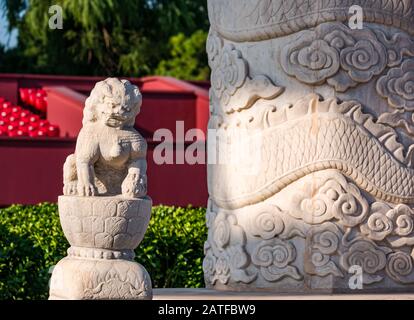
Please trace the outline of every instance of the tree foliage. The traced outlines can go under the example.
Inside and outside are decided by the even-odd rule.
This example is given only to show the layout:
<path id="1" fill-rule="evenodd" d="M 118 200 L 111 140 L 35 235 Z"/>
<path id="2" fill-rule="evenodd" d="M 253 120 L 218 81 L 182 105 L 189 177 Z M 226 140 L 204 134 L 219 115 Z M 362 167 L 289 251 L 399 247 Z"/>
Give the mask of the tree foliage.
<path id="1" fill-rule="evenodd" d="M 0 0 L 0 5 L 9 21 L 10 28 L 17 28 L 19 32 L 17 48 L 3 55 L 0 65 L 0 71 L 11 67 L 9 59 L 13 59 L 13 71 L 25 72 L 118 76 L 140 76 L 154 73 L 161 61 L 170 59 L 170 39 L 178 34 L 183 34 L 184 38 L 192 39 L 192 35 L 199 30 L 207 30 L 208 24 L 206 4 L 205 0 L 63 0 L 57 2 L 50 0 Z M 50 30 L 49 25 L 49 6 L 59 4 L 63 10 L 63 29 Z M 198 72 L 191 71 L 183 74 L 199 76 Z M 205 61 L 200 64 L 201 69 L 207 65 Z M 204 51 L 204 47 L 198 46 L 200 50 Z"/>
<path id="2" fill-rule="evenodd" d="M 156 74 L 161 75 L 170 76 L 182 79 L 203 80 L 207 79 L 209 74 L 209 69 L 207 65 L 207 55 L 205 52 L 205 47 L 207 36 L 207 32 L 199 30 L 189 37 L 187 37 L 182 33 L 172 37 L 169 42 L 170 56 L 160 62 L 156 70 Z"/>
<path id="3" fill-rule="evenodd" d="M 0 300 L 9 299 L 48 299 L 48 286 L 53 266 L 64 257 L 69 246 L 60 224 L 57 205 L 45 203 L 33 206 L 24 206 L 16 205 L 6 208 L 0 209 Z M 204 287 L 202 264 L 203 256 L 203 248 L 207 235 L 207 230 L 205 222 L 205 208 L 186 208 L 158 206 L 152 208 L 152 214 L 149 226 L 142 242 L 135 251 L 136 255 L 135 260 L 143 265 L 149 271 L 154 288 L 177 288 L 181 287 L 192 288 Z"/>

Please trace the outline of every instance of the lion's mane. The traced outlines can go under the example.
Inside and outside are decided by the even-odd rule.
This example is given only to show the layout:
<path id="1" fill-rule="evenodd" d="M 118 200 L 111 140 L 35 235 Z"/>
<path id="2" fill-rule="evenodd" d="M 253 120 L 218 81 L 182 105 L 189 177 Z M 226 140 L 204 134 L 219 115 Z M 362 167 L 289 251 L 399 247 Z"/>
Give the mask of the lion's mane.
<path id="1" fill-rule="evenodd" d="M 139 114 L 142 103 L 142 96 L 137 86 L 133 85 L 127 80 L 121 80 L 114 78 L 110 78 L 97 83 L 85 103 L 85 106 L 83 114 L 83 126 L 97 121 L 99 117 L 96 107 L 99 104 L 104 103 L 105 98 L 114 100 L 115 103 L 122 103 L 124 99 L 126 103 L 131 109 L 131 119 L 126 124 L 127 127 L 132 127 L 135 123 L 135 117 Z"/>

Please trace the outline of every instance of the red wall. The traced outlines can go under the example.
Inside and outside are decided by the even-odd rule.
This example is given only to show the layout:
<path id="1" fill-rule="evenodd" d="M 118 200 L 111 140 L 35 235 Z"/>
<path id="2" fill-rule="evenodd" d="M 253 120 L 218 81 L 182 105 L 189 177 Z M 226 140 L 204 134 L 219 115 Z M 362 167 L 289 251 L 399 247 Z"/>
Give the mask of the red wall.
<path id="1" fill-rule="evenodd" d="M 15 103 L 18 101 L 18 89 L 22 87 L 45 87 L 48 93 L 48 108 L 47 117 L 50 122 L 60 126 L 62 137 L 37 139 L 27 138 L 0 138 L 0 207 L 15 203 L 32 204 L 45 201 L 56 202 L 58 197 L 62 192 L 62 168 L 66 157 L 74 151 L 77 133 L 80 131 L 84 101 L 96 82 L 103 79 L 94 77 L 72 77 L 0 74 L 0 95 Z M 154 132 L 160 128 L 170 129 L 174 134 L 174 143 L 176 143 L 175 134 L 176 121 L 184 121 L 186 130 L 198 128 L 206 132 L 209 113 L 207 83 L 202 83 L 200 87 L 176 79 L 161 77 L 150 77 L 139 79 L 130 79 L 133 83 L 138 84 L 143 95 L 143 104 L 141 112 L 137 119 L 136 127 L 146 137 L 149 146 L 148 155 L 148 172 L 149 194 L 157 204 L 184 206 L 207 206 L 206 166 L 204 164 L 192 165 L 186 164 L 158 165 L 153 162 L 153 152 L 158 143 L 152 140 Z M 203 138 L 199 142 L 204 143 Z"/>
<path id="2" fill-rule="evenodd" d="M 152 139 L 157 129 L 164 128 L 170 130 L 176 137 L 176 121 L 184 121 L 185 132 L 194 128 L 199 128 L 206 133 L 209 114 L 208 111 L 208 100 L 203 97 L 200 97 L 190 91 L 177 91 L 173 92 L 153 91 L 142 90 L 143 98 L 143 103 L 141 111 L 136 120 L 136 127 L 147 139 Z M 82 120 L 84 104 L 87 96 L 65 87 L 44 87 L 48 95 L 48 104 L 47 119 L 53 124 L 59 124 L 61 131 L 62 137 L 76 137 L 82 126 Z"/>
<path id="3" fill-rule="evenodd" d="M 74 151 L 76 139 L 56 139 L 50 138 L 40 139 L 20 138 L 10 139 L 0 137 L 0 206 L 5 206 L 16 203 L 23 204 L 34 204 L 45 201 L 52 202 L 57 202 L 57 197 L 62 194 L 63 182 L 63 165 L 66 157 Z M 202 165 L 156 165 L 153 160 L 153 151 L 157 144 L 149 142 L 148 152 L 148 168 L 149 186 L 148 193 L 156 204 L 183 206 L 191 204 L 195 206 L 206 206 L 207 202 L 206 167 Z"/>
<path id="4" fill-rule="evenodd" d="M 47 119 L 53 124 L 59 125 L 61 137 L 77 137 L 82 125 L 83 109 L 85 101 L 87 97 L 73 90 L 66 87 L 44 87 L 47 93 L 48 97 Z"/>
<path id="5" fill-rule="evenodd" d="M 62 166 L 66 157 L 73 151 L 75 143 L 74 139 L 46 139 L 14 138 L 12 139 L 0 137 L 0 172 L 1 176 L 0 191 L 0 206 L 4 206 L 17 203 L 22 204 L 34 204 L 39 202 L 50 201 L 56 202 L 58 195 L 62 193 Z"/>

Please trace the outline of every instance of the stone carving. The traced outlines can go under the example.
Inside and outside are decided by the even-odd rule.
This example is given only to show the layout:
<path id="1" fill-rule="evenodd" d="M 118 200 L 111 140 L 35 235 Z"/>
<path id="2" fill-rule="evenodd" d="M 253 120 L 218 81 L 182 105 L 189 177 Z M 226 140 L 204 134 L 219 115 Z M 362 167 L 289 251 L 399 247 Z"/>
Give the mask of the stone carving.
<path id="1" fill-rule="evenodd" d="M 393 208 L 388 205 L 389 204 L 376 202 L 372 204 L 371 209 L 372 213 L 367 222 L 367 223 L 361 226 L 361 232 L 369 238 L 377 241 L 386 239 L 392 247 L 397 248 L 408 245 L 410 246 L 414 245 L 414 211 L 409 207 L 405 205 L 398 205 Z"/>
<path id="2" fill-rule="evenodd" d="M 414 4 L 407 0 L 330 1 L 236 0 L 208 0 L 211 26 L 207 47 L 212 74 L 210 129 L 216 130 L 217 151 L 221 159 L 233 159 L 234 153 L 236 161 L 208 162 L 209 211 L 207 224 L 209 229 L 205 250 L 204 272 L 207 286 L 222 290 L 274 290 L 278 292 L 351 292 L 350 283 L 355 280 L 355 270 L 362 270 L 363 290 L 400 291 L 414 289 L 413 251 L 414 241 L 414 84 Z M 347 26 L 349 18 L 348 10 L 351 5 L 360 5 L 364 13 L 364 28 L 352 30 Z M 273 85 L 253 91 L 248 84 L 249 80 L 267 79 Z"/>
<path id="3" fill-rule="evenodd" d="M 206 257 L 203 263 L 203 269 L 205 273 L 206 281 L 211 284 L 215 284 L 217 281 L 221 284 L 228 284 L 230 277 L 243 283 L 249 283 L 255 279 L 256 274 L 249 274 L 244 269 L 249 263 L 248 257 L 245 251 L 246 236 L 243 228 L 239 227 L 236 216 L 229 214 L 225 211 L 215 212 L 213 207 L 209 204 L 207 215 L 207 221 L 210 226 L 209 239 L 205 245 L 205 251 Z"/>
<path id="4" fill-rule="evenodd" d="M 275 238 L 261 242 L 254 250 L 252 254 L 252 263 L 260 267 L 260 271 L 264 279 L 270 282 L 278 281 L 280 279 L 284 277 L 289 277 L 297 280 L 301 280 L 302 276 L 295 267 L 290 265 L 296 258 L 296 251 L 294 246 L 288 242 L 276 238 Z"/>
<path id="5" fill-rule="evenodd" d="M 342 225 L 350 227 L 358 225 L 365 219 L 368 214 L 368 203 L 362 196 L 359 190 L 355 185 L 349 184 L 343 176 L 335 174 L 331 178 L 326 181 L 324 176 L 322 180 L 311 181 L 312 185 L 305 187 L 304 190 L 311 190 L 313 194 L 299 193 L 295 194 L 292 200 L 294 206 L 290 214 L 298 219 L 303 219 L 306 223 L 313 224 L 320 224 L 326 221 L 330 221 L 334 218 L 338 219 Z M 319 185 L 322 181 L 324 185 Z"/>
<path id="6" fill-rule="evenodd" d="M 413 58 L 403 61 L 404 56 L 414 57 L 414 41 L 409 37 L 403 33 L 397 33 L 388 39 L 381 33 L 377 33 L 383 43 L 387 45 L 389 59 L 396 61 L 389 65 L 394 68 L 390 69 L 387 74 L 382 76 L 377 83 L 377 91 L 380 96 L 387 100 L 389 106 L 393 108 L 392 112 L 386 112 L 380 115 L 378 121 L 385 124 L 401 129 L 402 133 L 411 139 L 414 137 L 413 132 L 414 132 L 412 111 L 413 111 L 413 92 L 412 85 L 413 81 L 412 74 L 414 70 L 413 65 Z"/>
<path id="7" fill-rule="evenodd" d="M 270 100 L 277 97 L 282 93 L 283 89 L 274 85 L 270 79 L 265 76 L 260 75 L 253 78 L 249 76 L 248 66 L 247 62 L 243 59 L 241 52 L 231 45 L 222 46 L 222 41 L 215 33 L 210 33 L 208 38 L 207 47 L 210 64 L 212 68 L 211 82 L 214 93 L 220 100 L 224 107 L 225 112 L 230 113 L 251 107 L 257 100 L 262 99 Z"/>
<path id="8" fill-rule="evenodd" d="M 91 300 L 116 300 L 120 299 L 143 300 L 151 299 L 151 281 L 148 274 L 142 266 L 134 262 L 123 260 L 115 260 L 108 262 L 97 259 L 77 259 L 66 257 L 54 268 L 51 284 L 53 294 L 49 299 L 62 299 Z"/>
<path id="9" fill-rule="evenodd" d="M 347 71 L 351 79 L 358 83 L 358 82 L 362 83 L 370 81 L 374 75 L 378 75 L 385 69 L 385 59 L 386 55 L 385 48 L 377 41 L 360 40 L 351 47 L 345 47 L 341 53 L 341 65 L 343 69 Z"/>
<path id="10" fill-rule="evenodd" d="M 207 40 L 206 45 L 207 54 L 209 59 L 208 60 L 209 66 L 212 68 L 216 67 L 220 60 L 221 54 L 223 47 L 223 41 L 219 35 L 218 37 L 218 34 L 212 30 L 210 30 Z"/>
<path id="11" fill-rule="evenodd" d="M 406 242 L 398 246 L 392 245 L 392 236 L 402 237 L 412 235 L 412 209 L 404 205 L 390 206 L 384 203 L 375 202 L 363 210 L 368 211 L 351 227 L 344 224 L 341 217 L 332 216 L 324 222 L 317 222 L 318 214 L 314 210 L 315 220 L 310 219 L 309 208 L 300 205 L 284 194 L 289 192 L 289 187 L 263 203 L 254 205 L 231 211 L 219 209 L 219 215 L 211 211 L 213 205 L 210 201 L 208 218 L 209 236 L 206 245 L 206 256 L 203 265 L 207 284 L 220 288 L 224 285 L 234 288 L 238 283 L 253 284 L 263 288 L 278 288 L 290 291 L 280 284 L 284 281 L 293 281 L 300 286 L 305 286 L 306 277 L 313 276 L 322 279 L 333 276 L 338 283 L 342 283 L 341 289 L 347 289 L 347 274 L 352 266 L 362 267 L 364 285 L 369 286 L 382 283 L 386 275 L 398 283 L 407 284 L 414 280 L 411 257 L 403 251 L 395 251 L 391 248 L 401 249 L 412 248 L 412 243 Z M 337 186 L 342 184 L 346 191 L 356 192 L 346 181 L 345 177 L 335 170 L 324 170 L 316 173 L 292 184 L 294 190 L 298 190 L 297 185 L 315 195 L 310 200 L 319 208 L 320 190 L 324 190 L 328 194 L 334 195 L 334 188 L 329 190 L 327 186 Z M 303 266 L 300 266 L 296 252 L 304 247 Z M 359 201 L 367 202 L 358 189 Z M 235 268 L 237 261 L 242 261 L 244 265 Z M 382 214 L 390 220 L 383 224 Z M 231 248 L 227 257 L 222 252 Z M 229 222 L 237 220 L 237 227 Z M 242 240 L 237 249 L 237 239 Z M 331 198 L 340 198 L 338 194 Z M 245 279 L 239 278 L 242 273 Z M 238 253 L 231 257 L 232 252 Z M 313 186 L 308 182 L 315 182 Z"/>
<path id="12" fill-rule="evenodd" d="M 255 205 L 253 210 L 247 210 L 243 213 L 248 217 L 245 222 L 247 226 L 246 231 L 248 237 L 252 236 L 256 239 L 270 240 L 276 237 L 285 240 L 291 239 L 295 237 L 300 237 L 305 238 L 308 231 L 309 227 L 301 221 L 294 219 L 291 214 L 282 210 L 276 205 L 265 203 L 261 203 L 256 205 Z"/>
<path id="13" fill-rule="evenodd" d="M 363 21 L 383 24 L 389 26 L 395 26 L 413 34 L 414 18 L 413 20 L 414 6 L 411 0 L 370 0 L 366 1 L 344 0 L 335 0 L 331 1 L 319 0 L 212 0 L 208 1 L 209 9 L 209 15 L 212 26 L 220 35 L 229 40 L 240 42 L 265 40 L 283 36 L 305 29 L 312 28 L 323 22 L 336 21 L 348 23 L 349 19 L 349 8 L 354 5 L 360 5 L 364 12 Z"/>
<path id="14" fill-rule="evenodd" d="M 282 234 L 285 229 L 285 225 L 283 220 L 281 216 L 281 211 L 277 210 L 272 205 L 263 209 L 263 211 L 255 215 L 252 214 L 251 217 L 250 231 L 252 235 L 259 237 L 266 240 L 269 240 L 277 236 Z"/>
<path id="15" fill-rule="evenodd" d="M 335 255 L 338 251 L 342 236 L 340 229 L 335 224 L 329 223 L 316 226 L 310 229 L 306 237 L 305 261 L 305 272 L 312 275 L 316 275 L 324 277 L 328 275 L 333 275 L 339 277 L 343 277 L 344 275 L 337 266 L 331 259 L 331 256 Z"/>
<path id="16" fill-rule="evenodd" d="M 407 111 L 414 111 L 414 58 L 403 62 L 401 66 L 390 70 L 387 75 L 380 79 L 377 84 L 377 89 L 381 96 L 388 99 L 390 106 Z"/>
<path id="17" fill-rule="evenodd" d="M 83 126 L 78 139 L 75 154 L 69 156 L 64 167 L 64 196 L 59 197 L 59 211 L 61 224 L 65 235 L 71 246 L 68 250 L 68 255 L 57 264 L 52 275 L 50 291 L 50 299 L 152 299 L 151 279 L 144 267 L 134 261 L 134 250 L 142 241 L 150 220 L 152 201 L 146 194 L 146 142 L 133 127 L 141 105 L 141 96 L 138 89 L 127 81 L 110 78 L 96 85 L 86 103 L 84 114 Z"/>
<path id="18" fill-rule="evenodd" d="M 387 264 L 387 274 L 393 279 L 397 282 L 404 284 L 414 283 L 413 268 L 413 264 L 412 257 L 408 254 L 404 252 L 395 252 L 389 256 Z"/>
<path id="19" fill-rule="evenodd" d="M 315 84 L 323 82 L 337 73 L 339 69 L 339 55 L 336 49 L 323 40 L 316 40 L 308 44 L 299 41 L 298 45 L 293 45 L 282 53 L 283 65 L 287 73 L 297 78 L 306 83 Z M 310 37 L 306 36 L 304 37 L 308 38 Z"/>
<path id="20" fill-rule="evenodd" d="M 391 43 L 400 45 L 401 51 L 407 43 L 406 38 L 390 40 L 380 31 L 373 29 L 351 30 L 341 24 L 335 23 L 327 23 L 319 26 L 313 31 L 304 31 L 298 34 L 296 40 L 282 50 L 281 59 L 282 67 L 286 73 L 308 84 L 322 84 L 326 81 L 338 91 L 343 92 L 362 83 L 369 82 L 372 78 L 381 74 L 387 66 L 394 66 L 399 59 L 401 61 L 402 55 L 394 52 Z M 411 53 L 414 49 L 412 43 L 405 53 Z"/>
<path id="21" fill-rule="evenodd" d="M 66 237 L 71 244 L 76 247 L 87 247 L 114 250 L 121 250 L 127 248 L 135 249 L 143 238 L 150 219 L 148 202 L 124 199 L 120 201 L 111 197 L 87 197 L 81 198 L 69 197 L 59 201 L 60 217 L 61 224 Z M 89 210 L 89 214 L 85 215 L 85 210 Z"/>
<path id="22" fill-rule="evenodd" d="M 378 247 L 374 242 L 364 239 L 355 238 L 347 246 L 347 251 L 342 254 L 340 258 L 340 264 L 345 270 L 349 270 L 351 266 L 357 265 L 362 268 L 363 276 L 363 284 L 370 284 L 381 281 L 384 278 L 376 274 L 386 267 L 386 253 L 392 252 L 389 248 L 383 247 Z"/>
<path id="23" fill-rule="evenodd" d="M 361 105 L 351 101 L 338 104 L 334 99 L 320 102 L 318 96 L 310 94 L 289 107 L 279 109 L 269 115 L 261 133 L 263 147 L 255 144 L 255 140 L 246 140 L 246 148 L 240 151 L 239 158 L 247 158 L 252 154 L 259 154 L 257 166 L 260 170 L 257 175 L 246 174 L 250 168 L 243 168 L 241 162 L 237 171 L 233 165 L 209 165 L 209 192 L 214 202 L 225 208 L 238 208 L 248 204 L 253 204 L 268 198 L 299 178 L 316 171 L 327 169 L 337 169 L 351 176 L 358 186 L 384 201 L 412 203 L 414 199 L 414 170 L 404 165 L 411 161 L 412 151 L 412 146 L 407 150 L 397 140 L 397 134 L 392 128 L 377 123 L 372 116 L 362 113 Z M 213 182 L 221 179 L 233 181 L 234 185 Z M 382 170 L 388 171 L 388 179 L 383 179 Z M 221 151 L 231 150 L 231 147 L 223 147 Z M 222 144 L 228 143 L 223 137 Z M 401 180 L 401 184 L 395 182 Z"/>
<path id="24" fill-rule="evenodd" d="M 369 238 L 373 240 L 380 241 L 384 239 L 393 232 L 393 223 L 391 219 L 384 214 L 380 212 L 376 212 L 375 207 L 373 205 L 371 214 L 368 219 L 367 223 L 361 226 L 361 232 Z"/>
<path id="25" fill-rule="evenodd" d="M 409 136 L 410 138 L 414 138 L 414 121 L 412 112 L 406 112 L 403 110 L 396 110 L 393 112 L 388 112 L 381 115 L 378 120 L 378 123 L 382 123 L 393 127 L 397 129 L 397 128 L 401 128 L 405 134 Z M 412 167 L 412 164 L 409 165 Z"/>
<path id="26" fill-rule="evenodd" d="M 244 83 L 247 76 L 247 66 L 241 55 L 241 53 L 233 47 L 229 47 L 224 49 L 223 53 L 220 55 L 217 69 L 214 69 L 212 75 L 212 85 L 217 96 L 222 100 L 225 105 L 229 104 L 231 98 Z"/>
<path id="27" fill-rule="evenodd" d="M 122 194 L 134 198 L 146 195 L 146 162 L 145 158 L 147 147 L 145 139 L 134 129 L 135 118 L 140 111 L 142 98 L 137 87 L 132 85 L 127 81 L 110 78 L 96 84 L 85 104 L 83 126 L 79 134 L 75 153 L 67 158 L 64 168 L 64 194 L 84 196 L 105 195 L 109 196 Z"/>

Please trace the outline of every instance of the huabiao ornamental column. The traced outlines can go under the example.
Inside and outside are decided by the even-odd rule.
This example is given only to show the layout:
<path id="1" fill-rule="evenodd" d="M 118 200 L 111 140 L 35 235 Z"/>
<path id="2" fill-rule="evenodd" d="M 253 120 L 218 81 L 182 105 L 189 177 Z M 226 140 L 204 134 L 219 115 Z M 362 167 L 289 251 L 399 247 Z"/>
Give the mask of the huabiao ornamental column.
<path id="1" fill-rule="evenodd" d="M 212 75 L 210 129 L 219 131 L 217 145 L 223 159 L 227 159 L 234 143 L 242 144 L 243 148 L 237 148 L 237 161 L 209 162 L 208 177 L 210 199 L 207 213 L 208 235 L 203 266 L 207 286 L 221 290 L 271 290 L 281 292 L 336 292 L 356 289 L 378 292 L 414 289 L 413 249 L 414 237 L 414 2 L 410 0 L 340 0 L 336 1 L 314 0 L 208 0 L 211 27 L 207 47 Z M 359 29 L 349 28 L 349 7 L 359 4 L 363 13 L 363 28 Z M 249 133 L 238 136 L 241 131 Z"/>
<path id="2" fill-rule="evenodd" d="M 50 299 L 95 299 L 106 300 L 111 299 L 146 300 L 152 298 L 152 289 L 150 276 L 142 265 L 134 262 L 134 250 L 142 240 L 149 224 L 151 214 L 152 200 L 146 195 L 147 191 L 146 160 L 147 144 L 144 138 L 134 129 L 135 119 L 141 109 L 142 97 L 137 87 L 127 81 L 110 78 L 96 84 L 85 104 L 83 126 L 78 137 L 75 153 L 68 157 L 64 166 L 64 196 L 59 197 L 58 205 L 61 224 L 65 235 L 71 246 L 68 250 L 68 256 L 61 260 L 54 268 L 50 284 Z"/>

